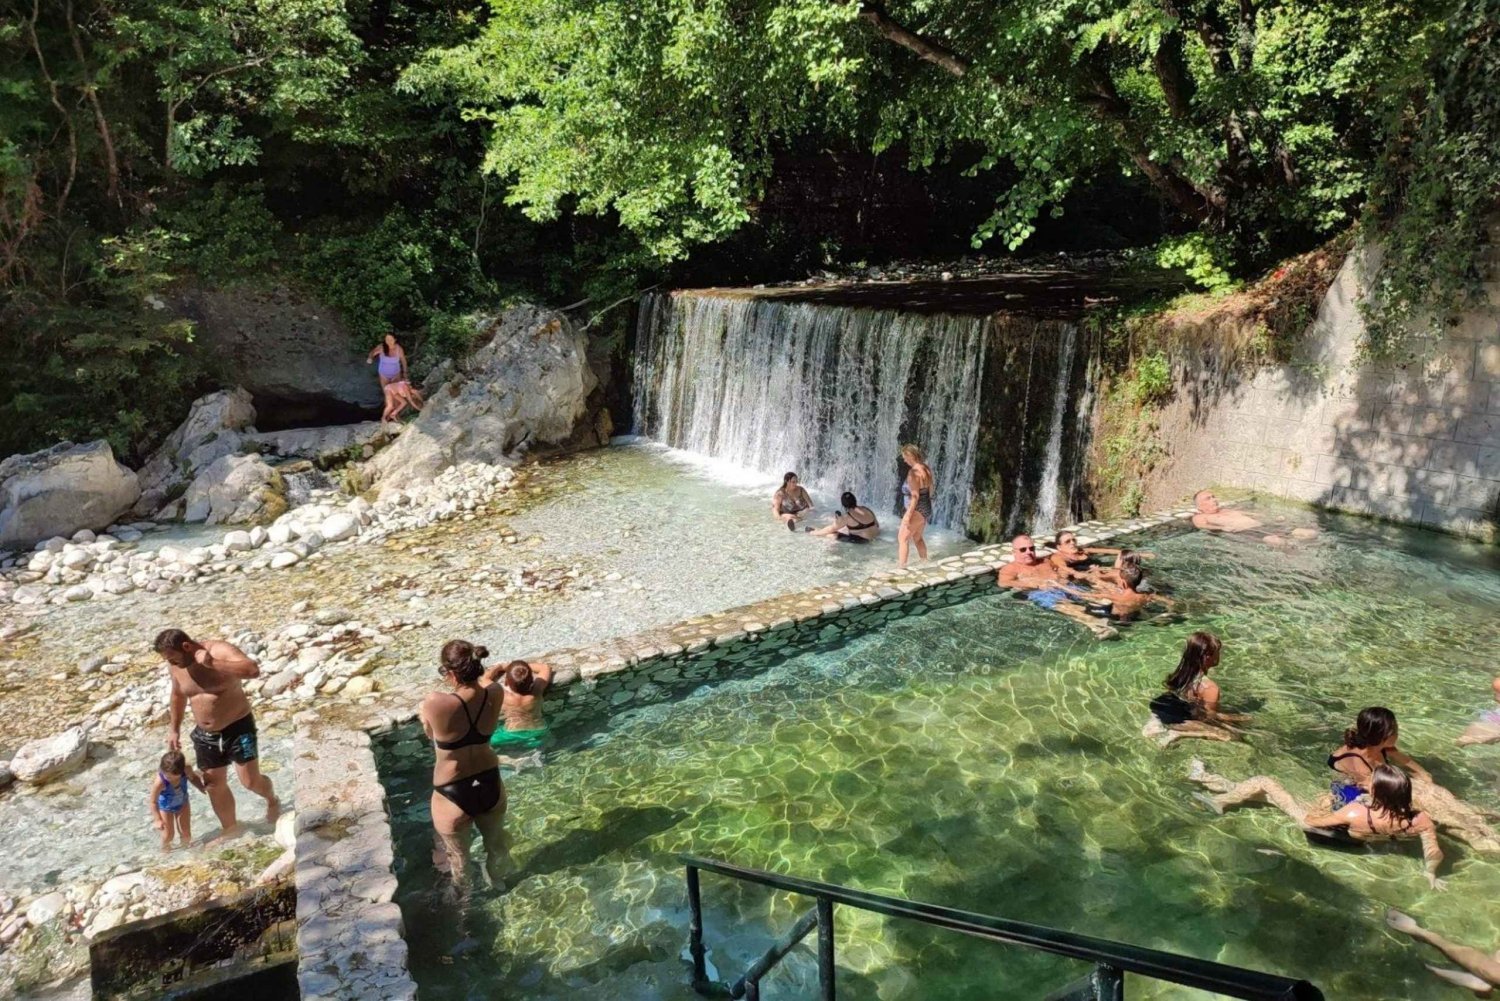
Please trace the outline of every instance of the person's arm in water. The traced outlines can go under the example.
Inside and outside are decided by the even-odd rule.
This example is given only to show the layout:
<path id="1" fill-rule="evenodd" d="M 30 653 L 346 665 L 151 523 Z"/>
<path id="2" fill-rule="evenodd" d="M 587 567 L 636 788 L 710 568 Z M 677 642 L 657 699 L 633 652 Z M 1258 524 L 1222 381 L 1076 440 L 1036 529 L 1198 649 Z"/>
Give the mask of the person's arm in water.
<path id="1" fill-rule="evenodd" d="M 1436 876 L 1444 858 L 1437 836 L 1436 826 L 1426 813 L 1419 812 L 1414 820 L 1410 829 L 1418 834 L 1422 844 L 1425 873 L 1431 888 L 1438 890 L 1446 889 L 1446 882 Z"/>
<path id="2" fill-rule="evenodd" d="M 154 779 L 148 798 L 148 809 L 153 821 L 154 827 L 159 831 L 164 831 L 166 827 L 166 819 L 159 809 L 158 800 L 158 795 L 166 790 L 166 786 L 159 772 Z"/>
<path id="3" fill-rule="evenodd" d="M 174 674 L 171 678 L 171 688 L 169 700 L 169 715 L 167 743 L 169 749 L 180 750 L 180 731 L 187 700 L 178 683 L 177 679 Z"/>
<path id="4" fill-rule="evenodd" d="M 1341 809 L 1335 812 L 1319 814 L 1310 814 L 1304 817 L 1302 824 L 1303 828 L 1316 829 L 1328 829 L 1348 826 L 1357 820 L 1359 812 L 1365 808 L 1356 804 Z"/>
<path id="5" fill-rule="evenodd" d="M 1405 770 L 1409 776 L 1429 782 L 1433 781 L 1431 774 L 1407 754 L 1398 748 L 1392 747 L 1385 752 L 1385 758 L 1387 762 L 1398 766 Z"/>
<path id="6" fill-rule="evenodd" d="M 1251 718 L 1248 714 L 1224 712 L 1220 711 L 1221 690 L 1217 683 L 1204 676 L 1197 689 L 1198 698 L 1205 721 L 1230 723 L 1247 722 Z"/>

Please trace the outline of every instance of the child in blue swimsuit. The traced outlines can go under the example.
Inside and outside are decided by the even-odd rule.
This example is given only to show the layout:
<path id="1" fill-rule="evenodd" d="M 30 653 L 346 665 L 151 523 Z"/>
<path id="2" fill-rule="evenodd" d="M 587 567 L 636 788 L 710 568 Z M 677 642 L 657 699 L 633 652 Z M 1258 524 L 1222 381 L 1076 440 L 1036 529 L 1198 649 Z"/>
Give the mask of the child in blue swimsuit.
<path id="1" fill-rule="evenodd" d="M 171 850 L 174 830 L 180 835 L 179 847 L 184 847 L 191 841 L 191 814 L 188 788 L 189 782 L 201 791 L 205 789 L 201 776 L 186 763 L 185 757 L 180 751 L 172 750 L 164 753 L 147 802 L 156 828 L 161 834 L 163 851 Z"/>

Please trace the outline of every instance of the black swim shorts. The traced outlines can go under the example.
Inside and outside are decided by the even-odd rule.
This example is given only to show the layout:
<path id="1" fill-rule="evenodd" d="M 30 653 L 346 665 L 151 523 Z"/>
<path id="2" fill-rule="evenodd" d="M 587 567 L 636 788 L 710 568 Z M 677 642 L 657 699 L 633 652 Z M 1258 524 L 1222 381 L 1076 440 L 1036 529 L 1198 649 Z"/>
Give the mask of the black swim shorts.
<path id="1" fill-rule="evenodd" d="M 222 768 L 231 763 L 244 764 L 257 759 L 258 755 L 257 729 L 252 712 L 247 714 L 220 731 L 210 732 L 196 726 L 192 729 L 190 736 L 195 753 L 197 767 L 201 770 Z"/>

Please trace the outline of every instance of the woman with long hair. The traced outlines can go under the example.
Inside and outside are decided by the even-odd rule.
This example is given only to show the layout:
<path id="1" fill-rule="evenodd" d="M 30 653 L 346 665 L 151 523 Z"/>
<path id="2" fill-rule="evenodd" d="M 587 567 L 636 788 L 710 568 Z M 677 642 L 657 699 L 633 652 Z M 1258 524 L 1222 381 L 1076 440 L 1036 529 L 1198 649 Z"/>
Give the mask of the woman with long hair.
<path id="1" fill-rule="evenodd" d="M 1421 838 L 1427 879 L 1434 889 L 1443 889 L 1446 884 L 1436 876 L 1443 857 L 1436 835 L 1436 825 L 1431 817 L 1412 806 L 1412 782 L 1401 769 L 1393 765 L 1381 764 L 1374 769 L 1370 778 L 1368 803 L 1354 802 L 1330 812 L 1318 812 L 1297 800 L 1273 779 L 1260 775 L 1236 784 L 1206 771 L 1201 761 L 1193 760 L 1189 778 L 1209 788 L 1216 795 L 1199 797 L 1219 814 L 1228 807 L 1253 802 L 1266 802 L 1280 809 L 1310 833 L 1326 838 L 1333 832 L 1356 841 Z"/>
<path id="2" fill-rule="evenodd" d="M 495 677 L 502 668 L 485 669 L 486 648 L 461 640 L 451 640 L 442 647 L 439 671 L 449 690 L 430 693 L 421 704 L 419 714 L 424 730 L 433 743 L 435 757 L 431 814 L 437 840 L 436 864 L 447 871 L 456 888 L 464 888 L 471 828 L 478 828 L 486 850 L 485 869 L 492 884 L 498 884 L 510 863 L 504 820 L 507 803 L 496 754 L 489 744 L 503 709 L 504 696 Z"/>
<path id="3" fill-rule="evenodd" d="M 1219 712 L 1220 688 L 1208 675 L 1208 671 L 1219 664 L 1222 645 L 1220 640 L 1211 633 L 1198 631 L 1188 638 L 1177 667 L 1163 682 L 1165 690 L 1150 701 L 1151 718 L 1141 733 L 1148 738 L 1155 739 L 1163 748 L 1182 738 L 1197 738 L 1230 742 L 1237 732 L 1227 724 L 1247 721 L 1249 716 Z"/>
<path id="4" fill-rule="evenodd" d="M 909 547 L 914 546 L 920 560 L 929 558 L 924 536 L 925 528 L 933 516 L 932 500 L 934 477 L 919 446 L 909 443 L 901 447 L 901 457 L 908 466 L 908 472 L 902 486 L 904 511 L 898 532 L 898 564 L 903 568 L 907 565 Z"/>
<path id="5" fill-rule="evenodd" d="M 813 511 L 813 502 L 806 489 L 802 487 L 795 472 L 786 472 L 783 478 L 782 485 L 773 495 L 771 507 L 774 515 L 791 531 L 795 531 L 797 522 Z"/>
<path id="6" fill-rule="evenodd" d="M 378 359 L 377 373 L 385 400 L 385 407 L 381 417 L 382 423 L 396 419 L 408 405 L 420 412 L 423 402 L 421 395 L 411 386 L 406 355 L 395 334 L 387 332 L 382 339 L 367 355 L 367 364 Z"/>

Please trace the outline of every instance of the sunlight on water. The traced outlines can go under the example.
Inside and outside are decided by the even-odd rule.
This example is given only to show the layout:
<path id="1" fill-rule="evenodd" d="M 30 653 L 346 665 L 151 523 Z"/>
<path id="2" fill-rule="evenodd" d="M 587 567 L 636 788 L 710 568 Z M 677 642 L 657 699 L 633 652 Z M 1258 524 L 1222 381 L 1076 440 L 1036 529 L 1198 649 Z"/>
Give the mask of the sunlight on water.
<path id="1" fill-rule="evenodd" d="M 1306 799 L 1327 788 L 1322 761 L 1362 705 L 1387 704 L 1402 718 L 1402 745 L 1456 793 L 1489 810 L 1499 809 L 1500 747 L 1457 749 L 1452 740 L 1488 699 L 1500 637 L 1500 556 L 1489 550 L 1430 535 L 1330 517 L 1321 544 L 1283 555 L 1253 543 L 1189 533 L 1152 541 L 1155 580 L 1172 585 L 1186 615 L 1180 624 L 1131 626 L 1120 643 L 1095 644 L 1066 622 L 998 593 L 947 603 L 940 594 L 918 598 L 899 622 L 834 648 L 752 656 L 732 679 L 682 690 L 676 700 L 569 727 L 549 750 L 546 767 L 507 777 L 519 874 L 506 894 L 480 890 L 464 924 L 434 901 L 427 808 L 430 751 L 407 732 L 383 747 L 413 967 L 426 999 L 526 996 L 533 999 L 688 999 L 683 877 L 674 854 L 685 851 L 1311 979 L 1331 998 L 1455 998 L 1420 965 L 1437 957 L 1383 930 L 1383 909 L 1396 905 L 1450 936 L 1490 950 L 1500 946 L 1500 866 L 1445 837 L 1447 893 L 1428 890 L 1415 849 L 1352 854 L 1315 848 L 1278 812 L 1250 807 L 1217 818 L 1195 804 L 1184 772 L 1194 754 L 1230 778 L 1272 773 Z M 877 999 L 1039 997 L 1084 972 L 1081 965 L 839 908 L 840 997 Z M 1225 640 L 1225 661 L 1216 672 L 1229 704 L 1256 713 L 1249 742 L 1231 745 L 1185 742 L 1163 751 L 1139 737 L 1148 702 L 1193 628 L 1213 629 Z M 709 957 L 724 978 L 734 979 L 810 902 L 703 876 Z M 767 998 L 813 997 L 816 962 L 804 946 L 764 986 Z M 1131 997 L 1197 997 L 1198 993 L 1132 980 Z"/>

